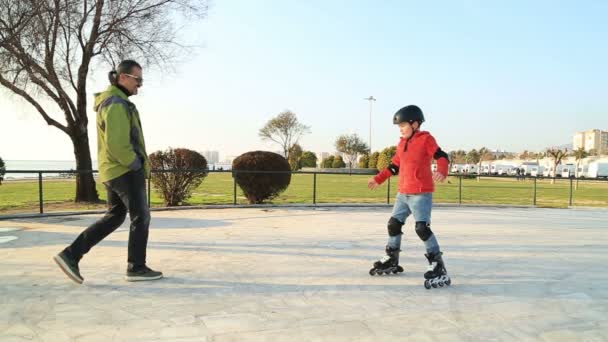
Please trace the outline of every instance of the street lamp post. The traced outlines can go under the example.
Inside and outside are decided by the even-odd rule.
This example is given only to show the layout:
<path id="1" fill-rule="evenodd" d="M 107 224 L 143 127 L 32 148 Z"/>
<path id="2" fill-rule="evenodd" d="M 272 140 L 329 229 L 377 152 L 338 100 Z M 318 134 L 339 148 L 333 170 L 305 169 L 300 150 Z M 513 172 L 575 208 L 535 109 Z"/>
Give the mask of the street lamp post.
<path id="1" fill-rule="evenodd" d="M 372 150 L 372 145 L 371 147 L 372 142 L 371 133 L 372 114 L 372 110 L 373 102 L 377 101 L 375 100 L 377 99 L 372 96 L 367 97 L 369 98 L 365 98 L 363 99 L 369 101 L 369 152 L 371 156 Z"/>

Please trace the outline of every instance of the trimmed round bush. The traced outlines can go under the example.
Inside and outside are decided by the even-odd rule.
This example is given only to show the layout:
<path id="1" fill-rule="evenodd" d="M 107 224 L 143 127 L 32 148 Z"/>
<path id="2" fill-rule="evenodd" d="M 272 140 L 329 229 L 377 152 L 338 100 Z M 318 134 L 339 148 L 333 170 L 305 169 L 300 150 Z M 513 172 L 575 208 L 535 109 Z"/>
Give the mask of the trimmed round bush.
<path id="1" fill-rule="evenodd" d="M 289 186 L 291 179 L 291 169 L 287 160 L 282 156 L 273 152 L 263 151 L 251 151 L 241 155 L 234 160 L 232 165 L 233 171 L 236 182 L 243 191 L 250 204 L 259 204 L 272 199 L 276 197 Z M 248 171 L 279 171 L 282 173 L 257 173 Z"/>

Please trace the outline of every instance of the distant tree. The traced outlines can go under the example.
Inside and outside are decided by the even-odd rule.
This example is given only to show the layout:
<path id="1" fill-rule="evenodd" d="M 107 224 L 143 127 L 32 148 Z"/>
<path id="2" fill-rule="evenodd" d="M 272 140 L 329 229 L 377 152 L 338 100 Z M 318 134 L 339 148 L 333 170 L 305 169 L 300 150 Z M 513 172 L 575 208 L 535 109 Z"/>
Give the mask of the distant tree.
<path id="1" fill-rule="evenodd" d="M 310 167 L 314 168 L 317 167 L 317 158 L 316 154 L 310 151 L 304 151 L 300 160 L 301 167 Z"/>
<path id="2" fill-rule="evenodd" d="M 346 165 L 342 157 L 343 156 L 336 156 L 333 161 L 332 166 L 332 168 L 342 168 L 346 167 Z"/>
<path id="3" fill-rule="evenodd" d="M 576 190 L 578 190 L 578 185 L 579 171 L 580 163 L 583 159 L 587 157 L 588 155 L 587 151 L 584 148 L 580 147 L 580 148 L 574 151 L 573 152 L 573 156 L 575 157 L 576 163 L 576 167 L 575 174 L 577 179 L 576 186 Z"/>
<path id="4" fill-rule="evenodd" d="M 88 0 L 0 0 L 0 87 L 27 103 L 30 109 L 35 109 L 45 124 L 56 128 L 70 139 L 77 170 L 92 170 L 92 161 L 89 142 L 89 114 L 92 107 L 90 93 L 90 72 L 104 65 L 114 67 L 126 57 L 140 61 L 145 66 L 173 66 L 176 60 L 187 56 L 185 46 L 176 39 L 183 23 L 186 19 L 199 19 L 206 15 L 208 6 L 206 1 L 196 0 L 122 0 L 118 1 Z M 75 177 L 75 202 L 98 202 L 99 198 L 92 172 L 82 172 Z"/>
<path id="5" fill-rule="evenodd" d="M 378 160 L 376 167 L 379 171 L 383 170 L 389 166 L 392 161 L 393 158 L 396 153 L 396 146 L 392 146 L 386 148 L 381 151 Z"/>
<path id="6" fill-rule="evenodd" d="M 376 151 L 377 152 L 374 152 L 370 155 L 369 160 L 368 167 L 371 168 L 377 168 L 377 163 L 379 158 L 380 152 Z"/>
<path id="7" fill-rule="evenodd" d="M 333 168 L 334 156 L 332 155 L 322 160 L 322 168 Z"/>
<path id="8" fill-rule="evenodd" d="M 338 137 L 335 143 L 336 150 L 346 155 L 349 167 L 351 168 L 356 161 L 358 156 L 368 152 L 369 148 L 366 143 L 362 141 L 360 137 L 356 133 L 351 135 L 342 135 Z"/>
<path id="9" fill-rule="evenodd" d="M 450 161 L 454 164 L 462 164 L 466 163 L 466 152 L 462 150 L 458 150 L 456 151 L 452 151 L 449 153 Z"/>
<path id="10" fill-rule="evenodd" d="M 296 143 L 290 148 L 288 161 L 292 170 L 295 171 L 301 169 L 301 159 L 303 152 L 303 151 L 300 145 Z"/>
<path id="11" fill-rule="evenodd" d="M 529 159 L 533 159 L 537 161 L 537 163 L 540 163 L 540 159 L 543 159 L 545 157 L 545 153 L 541 152 L 534 152 L 532 153 L 531 154 L 531 158 Z"/>
<path id="12" fill-rule="evenodd" d="M 547 155 L 552 158 L 554 162 L 553 171 L 553 178 L 551 182 L 551 184 L 555 184 L 555 178 L 557 174 L 557 168 L 563 159 L 567 154 L 567 150 L 555 149 L 548 149 L 547 151 Z"/>
<path id="13" fill-rule="evenodd" d="M 367 154 L 363 154 L 359 160 L 358 167 L 361 168 L 368 168 L 369 162 L 369 155 Z"/>
<path id="14" fill-rule="evenodd" d="M 307 126 L 299 122 L 295 113 L 288 110 L 282 112 L 267 122 L 264 127 L 260 128 L 259 135 L 263 140 L 270 140 L 280 145 L 283 151 L 283 156 L 287 159 L 289 159 L 289 152 L 293 145 L 297 144 L 302 135 L 310 132 L 310 127 Z"/>
<path id="15" fill-rule="evenodd" d="M 480 159 L 480 153 L 475 149 L 473 149 L 467 153 L 466 160 L 468 164 L 475 164 L 479 163 Z"/>
<path id="16" fill-rule="evenodd" d="M 518 155 L 515 153 L 506 152 L 502 153 L 499 153 L 494 155 L 494 160 L 502 160 L 515 159 Z"/>

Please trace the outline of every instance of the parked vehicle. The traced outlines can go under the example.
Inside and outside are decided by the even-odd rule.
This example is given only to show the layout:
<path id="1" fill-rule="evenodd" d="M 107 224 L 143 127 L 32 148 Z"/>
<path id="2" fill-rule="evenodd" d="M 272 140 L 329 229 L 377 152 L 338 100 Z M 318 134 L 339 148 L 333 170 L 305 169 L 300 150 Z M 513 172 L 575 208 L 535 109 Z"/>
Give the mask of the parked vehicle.
<path id="1" fill-rule="evenodd" d="M 559 169 L 562 178 L 567 178 L 574 177 L 576 168 L 577 167 L 573 164 L 565 164 Z"/>
<path id="2" fill-rule="evenodd" d="M 541 166 L 534 166 L 536 167 L 532 167 L 530 171 L 530 175 L 533 177 L 543 176 L 543 173 L 545 169 L 545 167 Z"/>
<path id="3" fill-rule="evenodd" d="M 595 161 L 590 163 L 589 164 L 587 173 L 587 177 L 592 178 L 608 178 L 608 161 Z"/>

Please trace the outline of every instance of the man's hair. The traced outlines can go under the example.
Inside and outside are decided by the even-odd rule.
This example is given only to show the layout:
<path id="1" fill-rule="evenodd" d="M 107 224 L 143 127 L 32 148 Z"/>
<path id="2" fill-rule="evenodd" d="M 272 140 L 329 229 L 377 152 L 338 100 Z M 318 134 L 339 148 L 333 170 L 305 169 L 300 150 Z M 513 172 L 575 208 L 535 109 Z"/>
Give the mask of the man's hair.
<path id="1" fill-rule="evenodd" d="M 116 69 L 109 72 L 108 75 L 109 80 L 112 85 L 116 85 L 118 82 L 118 78 L 120 74 L 131 74 L 134 68 L 137 68 L 142 69 L 141 65 L 135 61 L 133 60 L 122 60 Z"/>

